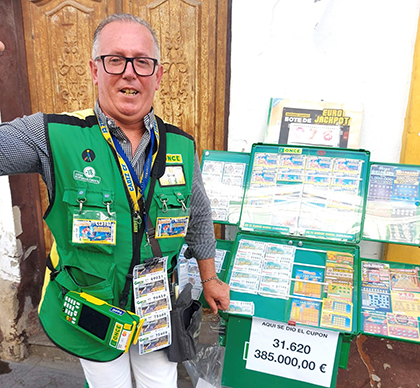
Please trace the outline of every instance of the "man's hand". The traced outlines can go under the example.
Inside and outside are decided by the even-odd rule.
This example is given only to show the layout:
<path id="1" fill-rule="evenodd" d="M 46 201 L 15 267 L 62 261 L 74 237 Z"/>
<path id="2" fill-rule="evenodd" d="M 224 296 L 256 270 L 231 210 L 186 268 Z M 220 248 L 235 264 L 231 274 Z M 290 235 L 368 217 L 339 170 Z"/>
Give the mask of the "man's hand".
<path id="1" fill-rule="evenodd" d="M 230 289 L 229 285 L 225 283 L 218 279 L 214 279 L 204 283 L 203 286 L 203 290 L 204 296 L 206 300 L 213 312 L 213 313 L 217 314 L 218 310 L 228 310 L 230 302 L 230 297 L 229 293 Z"/>
<path id="2" fill-rule="evenodd" d="M 203 282 L 203 290 L 204 296 L 207 302 L 214 313 L 217 315 L 218 309 L 223 310 L 228 310 L 230 302 L 230 298 L 229 293 L 230 289 L 228 285 L 217 278 L 215 267 L 214 258 L 209 258 L 211 259 L 197 260 L 199 268 L 201 279 Z M 213 279 L 211 280 L 205 281 L 208 279 Z"/>
<path id="3" fill-rule="evenodd" d="M 5 49 L 5 46 L 3 42 L 1 40 L 0 43 L 0 55 L 2 55 Z"/>

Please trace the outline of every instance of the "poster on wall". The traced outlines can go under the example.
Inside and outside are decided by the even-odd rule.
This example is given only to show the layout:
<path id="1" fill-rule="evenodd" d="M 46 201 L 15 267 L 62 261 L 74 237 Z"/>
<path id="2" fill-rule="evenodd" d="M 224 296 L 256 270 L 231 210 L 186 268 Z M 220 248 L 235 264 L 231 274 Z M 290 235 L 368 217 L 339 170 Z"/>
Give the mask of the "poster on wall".
<path id="1" fill-rule="evenodd" d="M 361 104 L 352 105 L 348 104 L 319 101 L 305 101 L 277 98 L 271 98 L 268 119 L 268 124 L 264 143 L 312 146 L 334 147 L 339 148 L 358 148 L 361 129 L 363 110 Z"/>

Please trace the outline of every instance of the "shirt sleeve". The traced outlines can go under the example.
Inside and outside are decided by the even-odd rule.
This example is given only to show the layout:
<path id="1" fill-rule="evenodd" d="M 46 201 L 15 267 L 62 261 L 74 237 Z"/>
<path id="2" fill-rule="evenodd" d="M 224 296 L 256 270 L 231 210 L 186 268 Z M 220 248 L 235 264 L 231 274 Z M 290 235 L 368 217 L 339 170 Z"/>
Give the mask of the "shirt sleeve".
<path id="1" fill-rule="evenodd" d="M 8 175 L 24 173 L 40 173 L 50 192 L 51 186 L 51 176 L 47 143 L 44 119 L 44 115 L 39 112 L 29 116 L 25 116 L 6 123 L 0 124 L 0 175 Z"/>
<path id="2" fill-rule="evenodd" d="M 190 219 L 188 229 L 185 238 L 188 248 L 184 256 L 188 258 L 194 257 L 198 260 L 205 259 L 214 258 L 215 254 L 216 242 L 214 232 L 211 207 L 210 202 L 206 194 L 202 178 L 198 156 L 196 152 L 195 156 L 192 189 L 192 193 L 190 201 Z"/>

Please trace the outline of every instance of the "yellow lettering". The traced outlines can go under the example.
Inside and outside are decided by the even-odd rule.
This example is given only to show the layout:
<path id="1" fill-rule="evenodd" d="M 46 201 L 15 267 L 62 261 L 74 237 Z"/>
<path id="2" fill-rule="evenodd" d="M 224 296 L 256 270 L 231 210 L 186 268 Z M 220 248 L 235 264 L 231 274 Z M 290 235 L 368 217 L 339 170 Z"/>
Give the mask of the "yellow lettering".
<path id="1" fill-rule="evenodd" d="M 182 156 L 179 154 L 167 154 L 166 157 L 166 162 L 169 163 L 182 163 Z"/>

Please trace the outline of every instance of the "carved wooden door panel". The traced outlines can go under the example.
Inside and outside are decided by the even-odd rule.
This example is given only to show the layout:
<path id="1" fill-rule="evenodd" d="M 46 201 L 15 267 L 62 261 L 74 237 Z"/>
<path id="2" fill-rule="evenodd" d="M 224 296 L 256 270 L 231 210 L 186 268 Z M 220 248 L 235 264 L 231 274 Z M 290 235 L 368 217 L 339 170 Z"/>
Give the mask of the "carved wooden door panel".
<path id="1" fill-rule="evenodd" d="M 55 0 L 21 0 L 23 15 L 32 112 L 41 111 L 47 113 L 69 112 L 92 107 L 96 99 L 95 91 L 91 78 L 88 62 L 91 57 L 92 36 L 97 24 L 108 14 L 121 11 L 116 0 L 73 0 L 69 1 Z M 48 197 L 44 183 L 41 183 L 41 196 L 43 212 L 48 208 Z M 45 224 L 44 229 L 46 251 L 50 252 L 52 237 Z"/>
<path id="2" fill-rule="evenodd" d="M 225 149 L 225 135 L 227 82 L 227 50 L 230 0 L 141 0 L 137 1 L 123 0 L 123 10 L 141 17 L 149 22 L 157 34 L 161 50 L 161 61 L 164 67 L 164 74 L 160 88 L 155 97 L 154 105 L 156 113 L 166 121 L 178 126 L 195 137 L 200 158 L 203 149 Z"/>

